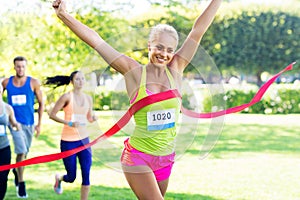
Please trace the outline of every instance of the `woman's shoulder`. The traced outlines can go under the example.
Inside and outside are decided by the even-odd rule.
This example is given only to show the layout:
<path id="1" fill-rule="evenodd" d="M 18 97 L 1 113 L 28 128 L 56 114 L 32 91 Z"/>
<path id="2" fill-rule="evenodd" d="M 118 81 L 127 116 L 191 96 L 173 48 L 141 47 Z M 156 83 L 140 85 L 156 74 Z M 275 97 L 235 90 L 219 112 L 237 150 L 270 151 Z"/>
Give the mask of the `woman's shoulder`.
<path id="1" fill-rule="evenodd" d="M 143 69 L 148 65 L 136 65 L 132 67 L 130 71 L 129 71 L 125 74 L 124 75 L 125 79 L 130 79 L 139 80 L 139 79 L 141 76 Z"/>
<path id="2" fill-rule="evenodd" d="M 71 91 L 69 92 L 67 92 L 61 95 L 58 101 L 68 102 L 71 98 Z"/>
<path id="3" fill-rule="evenodd" d="M 72 91 L 70 91 L 65 93 L 61 96 L 64 97 L 71 97 L 72 93 Z"/>

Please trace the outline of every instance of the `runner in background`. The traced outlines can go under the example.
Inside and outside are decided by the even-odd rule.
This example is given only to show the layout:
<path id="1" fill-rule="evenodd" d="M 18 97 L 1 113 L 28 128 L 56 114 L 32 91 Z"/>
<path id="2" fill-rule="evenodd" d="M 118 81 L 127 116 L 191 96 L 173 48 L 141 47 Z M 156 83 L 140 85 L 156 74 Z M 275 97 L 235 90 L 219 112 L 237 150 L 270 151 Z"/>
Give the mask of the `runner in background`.
<path id="1" fill-rule="evenodd" d="M 13 109 L 11 106 L 4 102 L 3 101 L 2 97 L 3 91 L 2 85 L 0 85 L 0 96 L 1 94 L 0 103 L 0 165 L 6 165 L 11 163 L 11 152 L 9 140 L 7 134 L 7 127 L 9 123 L 15 131 L 15 134 L 21 134 L 20 132 L 21 128 L 20 124 L 16 121 Z M 0 200 L 3 200 L 5 196 L 7 189 L 7 185 L 9 170 L 4 170 L 6 171 L 0 171 Z"/>
<path id="2" fill-rule="evenodd" d="M 85 78 L 82 72 L 78 71 L 73 71 L 70 76 L 64 76 L 48 77 L 45 85 L 53 85 L 58 86 L 72 84 L 73 86 L 73 90 L 62 95 L 55 104 L 53 108 L 49 113 L 51 119 L 59 123 L 64 124 L 62 132 L 60 146 L 61 152 L 70 150 L 84 145 L 89 143 L 89 132 L 86 127 L 87 123 L 96 121 L 97 119 L 93 114 L 92 107 L 93 105 L 91 96 L 88 95 L 83 92 L 83 88 L 85 83 Z M 90 189 L 90 171 L 92 163 L 92 152 L 90 147 L 84 150 L 63 159 L 63 161 L 67 174 L 63 175 L 56 174 L 55 177 L 54 191 L 58 194 L 62 194 L 63 191 L 61 182 L 73 183 L 76 179 L 77 163 L 77 157 L 81 168 L 82 177 L 81 196 L 80 200 L 87 200 Z M 59 117 L 58 114 L 60 110 L 64 110 L 64 118 Z"/>
<path id="3" fill-rule="evenodd" d="M 44 104 L 39 80 L 32 77 L 26 75 L 27 61 L 26 57 L 19 56 L 14 58 L 13 62 L 14 64 L 15 75 L 5 79 L 2 82 L 3 89 L 7 91 L 7 96 L 8 104 L 12 106 L 14 110 L 15 116 L 17 120 L 22 126 L 22 134 L 16 133 L 14 131 L 9 125 L 9 128 L 12 133 L 16 156 L 16 162 L 20 162 L 25 160 L 31 146 L 33 136 L 36 131 L 36 137 L 39 137 L 41 129 L 41 125 L 42 117 L 44 109 Z M 27 198 L 28 196 L 24 179 L 24 167 L 20 167 L 16 169 L 18 170 L 12 169 L 15 176 L 15 185 L 17 189 L 17 196 L 20 198 Z M 37 114 L 38 112 L 38 120 L 36 126 L 34 118 L 35 109 L 34 111 L 35 98 L 37 99 L 38 105 Z"/>

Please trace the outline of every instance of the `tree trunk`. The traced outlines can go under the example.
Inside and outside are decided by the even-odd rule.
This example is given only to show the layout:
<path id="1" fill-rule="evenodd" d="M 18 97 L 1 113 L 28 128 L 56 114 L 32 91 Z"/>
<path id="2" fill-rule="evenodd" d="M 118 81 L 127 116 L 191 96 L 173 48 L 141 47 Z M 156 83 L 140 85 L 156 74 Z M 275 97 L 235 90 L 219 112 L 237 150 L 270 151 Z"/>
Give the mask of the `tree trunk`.
<path id="1" fill-rule="evenodd" d="M 257 83 L 256 83 L 258 87 L 261 87 L 263 83 L 262 78 L 261 80 L 261 76 L 262 72 L 260 71 L 258 71 L 256 75 L 257 77 Z"/>

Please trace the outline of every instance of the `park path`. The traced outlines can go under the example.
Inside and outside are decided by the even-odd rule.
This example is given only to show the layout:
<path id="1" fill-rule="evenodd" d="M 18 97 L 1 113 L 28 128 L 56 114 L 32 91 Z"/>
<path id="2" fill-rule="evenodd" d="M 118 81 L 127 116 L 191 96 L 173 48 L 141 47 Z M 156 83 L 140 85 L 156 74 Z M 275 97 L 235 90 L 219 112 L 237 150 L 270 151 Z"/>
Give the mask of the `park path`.
<path id="1" fill-rule="evenodd" d="M 256 124 L 275 125 L 283 124 L 287 125 L 300 126 L 300 114 L 288 114 L 284 115 L 280 114 L 276 115 L 272 115 L 254 114 L 230 114 L 225 116 L 224 120 L 225 124 L 237 124 L 235 123 L 242 124 Z"/>
<path id="2" fill-rule="evenodd" d="M 300 126 L 300 114 L 276 114 L 272 115 L 260 114 L 251 114 L 233 113 L 235 114 L 230 114 L 223 116 L 222 115 L 218 121 L 224 122 L 226 124 L 256 124 L 275 125 L 281 125 L 283 124 L 296 126 Z M 99 115 L 100 116 L 111 116 L 115 119 L 119 119 L 126 111 L 101 111 Z M 209 122 L 213 119 L 200 119 L 201 122 Z"/>

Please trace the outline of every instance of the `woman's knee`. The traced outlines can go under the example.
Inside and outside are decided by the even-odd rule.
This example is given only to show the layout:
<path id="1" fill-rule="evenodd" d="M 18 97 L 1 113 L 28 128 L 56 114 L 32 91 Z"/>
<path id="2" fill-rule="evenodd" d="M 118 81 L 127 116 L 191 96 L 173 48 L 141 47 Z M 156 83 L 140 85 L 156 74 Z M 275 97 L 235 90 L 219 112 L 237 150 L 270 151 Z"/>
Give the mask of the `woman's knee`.
<path id="1" fill-rule="evenodd" d="M 63 179 L 65 182 L 72 183 L 74 182 L 76 178 L 76 174 L 68 174 L 64 176 Z"/>

